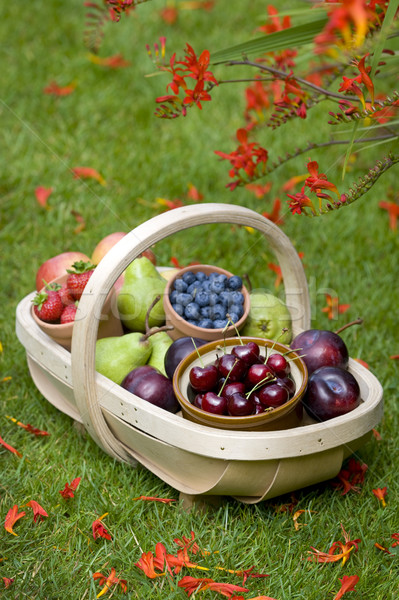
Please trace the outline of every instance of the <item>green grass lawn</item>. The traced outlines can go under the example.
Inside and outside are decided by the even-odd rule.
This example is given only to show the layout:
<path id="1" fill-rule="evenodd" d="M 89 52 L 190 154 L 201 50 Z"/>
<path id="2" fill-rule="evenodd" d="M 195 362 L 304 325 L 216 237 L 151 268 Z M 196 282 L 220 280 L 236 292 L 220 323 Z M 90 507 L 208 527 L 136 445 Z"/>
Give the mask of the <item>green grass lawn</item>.
<path id="1" fill-rule="evenodd" d="M 145 77 L 155 71 L 144 46 L 167 36 L 167 54 L 181 53 L 187 41 L 199 52 L 206 48 L 217 50 L 247 40 L 264 21 L 266 3 L 257 0 L 248 3 L 216 1 L 213 11 L 181 10 L 175 25 L 165 25 L 159 12 L 168 3 L 157 0 L 141 6 L 118 23 L 107 23 L 100 57 L 121 53 L 131 66 L 113 70 L 89 61 L 83 39 L 86 8 L 80 0 L 42 2 L 35 0 L 27 4 L 5 3 L 0 11 L 1 52 L 0 96 L 1 142 L 0 217 L 1 269 L 0 436 L 23 455 L 19 458 L 0 446 L 0 596 L 15 599 L 95 599 L 101 588 L 92 576 L 96 571 L 108 575 L 112 567 L 127 584 L 127 595 L 113 586 L 105 596 L 163 600 L 188 597 L 177 585 L 178 577 L 147 579 L 135 565 L 143 552 L 153 551 L 160 541 L 171 554 L 177 551 L 173 540 L 194 532 L 200 548 L 210 553 L 192 559 L 210 571 L 185 568 L 182 574 L 240 585 L 243 577 L 219 569 L 243 570 L 251 567 L 269 577 L 247 579 L 245 599 L 267 596 L 281 600 L 332 600 L 345 576 L 360 576 L 352 600 L 392 600 L 398 596 L 397 553 L 385 554 L 373 544 L 391 547 L 391 535 L 399 532 L 397 467 L 399 460 L 398 361 L 389 357 L 399 354 L 397 282 L 398 233 L 389 228 L 388 214 L 378 206 L 380 201 L 397 199 L 394 168 L 365 196 L 351 206 L 314 220 L 289 213 L 281 187 L 288 178 L 306 171 L 306 155 L 270 175 L 271 191 L 260 200 L 248 189 L 227 190 L 228 165 L 216 157 L 214 150 L 229 152 L 235 148 L 235 130 L 242 125 L 244 84 L 215 88 L 212 102 L 205 103 L 202 111 L 192 109 L 185 119 L 163 120 L 154 118 L 155 98 L 164 94 L 169 76 Z M 381 440 L 372 439 L 354 458 L 369 465 L 361 490 L 343 495 L 328 482 L 296 492 L 293 512 L 280 510 L 292 501 L 291 495 L 249 506 L 228 498 L 208 512 L 181 510 L 177 492 L 145 469 L 118 463 L 101 451 L 91 439 L 43 398 L 31 381 L 23 348 L 15 336 L 15 312 L 18 302 L 34 289 L 36 269 L 45 259 L 67 250 L 80 250 L 90 256 L 99 239 L 114 231 L 128 231 L 165 209 L 159 198 L 186 202 L 190 184 L 196 187 L 206 202 L 240 204 L 260 212 L 271 211 L 275 197 L 282 196 L 284 222 L 281 226 L 302 256 L 311 292 L 312 327 L 335 329 L 360 315 L 365 322 L 342 333 L 352 356 L 365 361 L 384 387 L 385 414 L 378 428 Z M 284 297 L 283 287 L 274 288 L 275 274 L 267 266 L 275 259 L 264 241 L 246 229 L 210 226 L 176 234 L 153 247 L 159 265 L 172 266 L 172 256 L 185 265 L 192 261 L 211 262 L 237 273 L 248 272 L 254 286 L 267 288 Z M 298 122 L 295 136 L 286 129 L 275 130 L 265 142 L 277 155 L 290 149 L 288 144 L 323 138 L 324 126 L 320 115 L 320 127 Z M 358 551 L 352 551 L 347 563 L 318 564 L 306 561 L 311 547 L 327 552 L 334 541 L 343 541 L 341 524 L 353 539 L 360 539 Z M 318 154 L 328 175 L 338 180 L 345 151 L 340 148 Z M 323 310 L 328 290 L 351 308 L 331 322 Z M 106 186 L 92 179 L 74 179 L 70 169 L 81 166 L 94 168 L 105 178 Z M 28 514 L 15 524 L 15 537 L 2 526 L 8 510 L 15 505 Z M 93 539 L 90 524 L 105 512 L 104 522 L 113 540 Z M 42 93 L 51 82 L 77 86 L 69 96 L 56 97 Z M 376 151 L 371 149 L 350 166 L 349 181 L 355 181 Z M 37 500 L 50 516 L 34 524 L 28 501 Z M 50 432 L 49 437 L 33 437 L 7 417 Z M 46 209 L 37 204 L 35 189 L 39 186 L 53 189 Z M 77 476 L 82 478 L 73 498 L 66 500 L 58 493 Z M 132 500 L 140 495 L 177 499 L 169 504 Z M 371 491 L 387 486 L 385 508 Z M 217 592 L 202 591 L 191 597 L 218 598 Z M 299 531 L 294 528 L 293 513 L 302 509 Z M 76 215 L 83 217 L 85 228 L 76 234 Z M 6 590 L 2 577 L 15 579 Z M 277 2 L 284 9 L 292 4 Z"/>

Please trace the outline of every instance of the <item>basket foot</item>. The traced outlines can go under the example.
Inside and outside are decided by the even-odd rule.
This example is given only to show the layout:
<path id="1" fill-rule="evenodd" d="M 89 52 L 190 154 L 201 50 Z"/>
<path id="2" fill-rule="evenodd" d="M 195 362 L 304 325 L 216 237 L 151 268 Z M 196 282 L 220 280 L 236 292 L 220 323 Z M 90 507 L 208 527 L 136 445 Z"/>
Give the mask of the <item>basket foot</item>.
<path id="1" fill-rule="evenodd" d="M 211 509 L 220 507 L 222 503 L 222 497 L 217 495 L 192 495 L 180 492 L 179 497 L 182 507 L 186 512 L 190 512 L 194 508 L 202 512 L 206 512 Z"/>

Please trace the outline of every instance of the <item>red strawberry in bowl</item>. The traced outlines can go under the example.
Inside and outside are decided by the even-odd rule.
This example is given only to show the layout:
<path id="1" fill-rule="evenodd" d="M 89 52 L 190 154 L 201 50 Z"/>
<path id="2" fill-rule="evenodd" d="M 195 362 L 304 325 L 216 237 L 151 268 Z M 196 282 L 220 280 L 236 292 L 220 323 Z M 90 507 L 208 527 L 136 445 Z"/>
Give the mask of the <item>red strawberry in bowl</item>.
<path id="1" fill-rule="evenodd" d="M 64 308 L 58 289 L 52 289 L 45 287 L 42 291 L 38 292 L 32 301 L 34 306 L 34 311 L 38 318 L 46 322 L 53 323 L 59 321 Z"/>
<path id="2" fill-rule="evenodd" d="M 78 261 L 72 264 L 72 268 L 67 270 L 69 274 L 67 279 L 66 286 L 69 292 L 70 296 L 75 300 L 79 300 L 81 297 L 84 289 L 96 266 L 88 262 Z"/>
<path id="3" fill-rule="evenodd" d="M 77 308 L 77 301 L 76 303 L 70 304 L 64 307 L 64 308 L 60 317 L 60 323 L 63 324 L 74 322 L 76 314 Z"/>

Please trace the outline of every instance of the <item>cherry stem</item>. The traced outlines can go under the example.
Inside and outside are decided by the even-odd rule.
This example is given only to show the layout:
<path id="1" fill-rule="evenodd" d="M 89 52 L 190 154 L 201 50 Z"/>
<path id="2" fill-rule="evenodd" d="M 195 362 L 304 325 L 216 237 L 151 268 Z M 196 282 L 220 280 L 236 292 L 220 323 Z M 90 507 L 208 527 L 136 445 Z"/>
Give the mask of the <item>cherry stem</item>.
<path id="1" fill-rule="evenodd" d="M 244 344 L 237 328 L 235 324 L 231 319 L 229 314 L 227 314 L 228 322 L 228 323 L 226 327 L 228 327 L 230 322 L 232 326 L 233 326 L 236 332 L 236 333 L 241 345 L 245 345 Z"/>
<path id="2" fill-rule="evenodd" d="M 204 368 L 204 363 L 202 359 L 201 355 L 197 347 L 193 338 L 192 336 L 191 338 L 192 342 L 195 349 L 200 362 L 202 368 Z"/>
<path id="3" fill-rule="evenodd" d="M 246 398 L 248 398 L 254 391 L 268 382 L 276 381 L 277 378 L 275 377 L 270 373 L 263 379 L 256 384 L 255 385 L 250 391 L 246 393 Z"/>
<path id="4" fill-rule="evenodd" d="M 288 329 L 287 328 L 283 328 L 281 331 L 280 335 L 277 338 L 273 343 L 270 349 L 270 353 L 272 352 L 276 344 L 282 335 L 288 331 Z M 266 364 L 268 357 L 268 349 L 266 346 L 266 355 L 264 363 Z"/>
<path id="5" fill-rule="evenodd" d="M 344 325 L 334 332 L 337 334 L 339 334 L 343 331 L 349 327 L 350 327 L 353 325 L 360 325 L 363 323 L 363 319 L 359 317 L 358 318 Z"/>
<path id="6" fill-rule="evenodd" d="M 232 371 L 235 366 L 235 365 L 238 361 L 238 359 L 236 359 L 231 368 L 227 374 L 227 375 L 224 382 L 223 383 L 219 392 L 217 395 L 220 397 L 221 394 L 225 386 L 228 381 L 230 375 Z"/>

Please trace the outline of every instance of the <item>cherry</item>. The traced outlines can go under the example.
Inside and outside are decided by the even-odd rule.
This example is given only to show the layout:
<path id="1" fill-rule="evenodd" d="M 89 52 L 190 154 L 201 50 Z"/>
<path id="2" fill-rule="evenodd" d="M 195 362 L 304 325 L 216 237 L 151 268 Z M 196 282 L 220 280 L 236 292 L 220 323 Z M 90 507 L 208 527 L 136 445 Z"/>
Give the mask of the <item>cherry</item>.
<path id="1" fill-rule="evenodd" d="M 296 390 L 296 386 L 294 381 L 291 377 L 287 376 L 285 377 L 277 378 L 276 383 L 281 386 L 285 387 L 288 391 L 289 392 L 289 396 L 292 397 L 295 393 Z"/>
<path id="2" fill-rule="evenodd" d="M 226 378 L 228 375 L 229 382 L 233 382 L 243 380 L 246 374 L 248 368 L 245 362 L 238 358 L 232 354 L 224 354 L 217 360 L 217 366 L 220 376 Z"/>
<path id="3" fill-rule="evenodd" d="M 202 409 L 202 404 L 203 394 L 200 393 L 195 396 L 193 403 L 197 408 Z"/>
<path id="4" fill-rule="evenodd" d="M 292 348 L 302 355 L 304 361 L 310 374 L 320 367 L 330 366 L 339 367 L 343 369 L 347 369 L 349 356 L 348 350 L 343 340 L 337 333 L 327 330 L 310 329 L 301 333 L 295 337 L 291 345 Z"/>
<path id="5" fill-rule="evenodd" d="M 223 415 L 227 413 L 227 401 L 225 397 L 219 395 L 212 391 L 207 391 L 202 396 L 202 404 L 201 406 L 202 410 L 215 414 Z"/>
<path id="6" fill-rule="evenodd" d="M 359 384 L 353 375 L 346 370 L 336 367 L 321 367 L 312 373 L 309 378 L 307 390 L 303 399 L 303 403 L 308 414 L 313 418 L 319 421 L 324 421 L 347 413 L 359 406 L 361 400 Z"/>
<path id="7" fill-rule="evenodd" d="M 269 356 L 266 362 L 266 364 L 270 367 L 277 377 L 283 377 L 287 376 L 290 372 L 290 365 L 286 358 L 282 354 L 274 353 Z"/>
<path id="8" fill-rule="evenodd" d="M 243 361 L 248 365 L 251 365 L 259 362 L 260 349 L 258 345 L 254 342 L 250 342 L 240 345 L 234 346 L 232 350 L 232 354 Z"/>
<path id="9" fill-rule="evenodd" d="M 288 389 L 282 386 L 277 383 L 273 383 L 264 386 L 256 392 L 261 403 L 266 406 L 275 408 L 284 404 L 288 401 L 289 397 Z"/>
<path id="10" fill-rule="evenodd" d="M 245 384 L 242 382 L 230 382 L 232 383 L 227 383 L 223 388 L 221 394 L 225 397 L 227 398 L 235 393 L 239 393 L 244 394 L 246 390 Z"/>
<path id="11" fill-rule="evenodd" d="M 252 399 L 243 394 L 239 393 L 236 393 L 228 397 L 227 402 L 227 406 L 229 415 L 234 416 L 245 416 L 253 414 L 255 410 L 255 405 Z"/>
<path id="12" fill-rule="evenodd" d="M 248 388 L 251 388 L 267 378 L 272 379 L 274 378 L 274 373 L 268 365 L 264 363 L 257 363 L 250 366 L 245 379 L 245 383 Z"/>
<path id="13" fill-rule="evenodd" d="M 217 384 L 219 375 L 217 367 L 214 365 L 208 365 L 203 367 L 199 366 L 195 366 L 191 369 L 189 374 L 189 378 L 191 385 L 195 391 L 200 392 L 204 392 L 213 390 Z"/>

